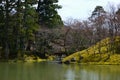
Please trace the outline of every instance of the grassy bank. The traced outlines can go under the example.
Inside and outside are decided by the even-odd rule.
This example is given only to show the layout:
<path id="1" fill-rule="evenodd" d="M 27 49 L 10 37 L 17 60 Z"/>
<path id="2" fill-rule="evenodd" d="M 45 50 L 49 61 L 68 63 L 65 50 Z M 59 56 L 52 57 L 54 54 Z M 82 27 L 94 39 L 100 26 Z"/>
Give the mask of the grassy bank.
<path id="1" fill-rule="evenodd" d="M 120 46 L 120 36 L 118 36 L 114 38 L 114 43 L 111 44 L 110 42 L 110 38 L 107 38 L 101 41 L 90 47 L 89 48 L 82 51 L 80 51 L 76 52 L 71 55 L 67 56 L 68 57 L 63 58 L 62 62 L 64 62 L 68 61 L 72 63 L 72 59 L 76 60 L 75 61 L 75 63 L 91 64 L 120 64 L 120 48 L 119 50 Z"/>

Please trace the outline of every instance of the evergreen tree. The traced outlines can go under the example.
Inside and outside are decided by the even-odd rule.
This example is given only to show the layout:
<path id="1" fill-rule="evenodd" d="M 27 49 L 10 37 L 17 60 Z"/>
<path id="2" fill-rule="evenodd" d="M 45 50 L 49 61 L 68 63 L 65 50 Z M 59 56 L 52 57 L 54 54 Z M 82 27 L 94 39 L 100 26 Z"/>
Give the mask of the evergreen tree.
<path id="1" fill-rule="evenodd" d="M 5 56 L 7 60 L 9 55 L 10 49 L 10 43 L 9 45 L 11 38 L 11 32 L 12 28 L 11 30 L 12 26 L 11 28 L 10 23 L 11 17 L 10 19 L 11 12 L 13 8 L 14 5 L 12 3 L 15 1 L 7 0 L 1 0 L 0 3 L 0 10 L 1 14 L 0 12 L 1 16 L 2 14 L 1 19 L 3 20 L 0 21 L 1 25 L 0 24 L 1 30 L 1 34 L 0 32 L 1 38 L 2 48 L 3 48 L 5 55 Z"/>
<path id="2" fill-rule="evenodd" d="M 3 15 L 1 16 L 0 17 L 0 45 L 3 49 L 6 57 L 8 60 L 9 55 L 13 55 L 13 53 L 17 53 L 20 50 L 21 51 L 25 50 L 25 45 L 27 42 L 28 44 L 30 40 L 33 42 L 35 38 L 34 39 L 35 33 L 37 30 L 38 29 L 37 18 L 38 14 L 37 16 L 36 9 L 32 6 L 38 2 L 35 0 L 34 1 L 30 0 L 1 0 L 0 3 L 0 15 Z"/>
<path id="3" fill-rule="evenodd" d="M 97 18 L 105 16 L 106 12 L 102 6 L 96 6 L 93 12 L 92 13 L 90 18 L 89 19 L 93 21 L 96 21 L 96 19 L 99 19 Z"/>
<path id="4" fill-rule="evenodd" d="M 91 22 L 93 27 L 94 27 L 94 35 L 92 36 L 95 36 L 94 42 L 97 42 L 101 40 L 102 39 L 104 39 L 102 38 L 106 36 L 103 36 L 104 32 L 104 28 L 103 24 L 105 23 L 105 19 L 106 15 L 105 17 L 106 13 L 106 12 L 102 6 L 96 6 L 93 12 L 92 13 L 91 17 L 89 18 Z M 101 53 L 101 48 L 100 50 L 101 45 L 99 42 L 98 47 L 98 53 Z M 101 54 L 100 55 L 101 57 Z"/>
<path id="5" fill-rule="evenodd" d="M 4 6 L 0 5 L 0 46 L 2 46 L 3 38 L 3 33 L 4 21 L 4 16 L 5 18 L 3 11 L 3 7 Z"/>
<path id="6" fill-rule="evenodd" d="M 13 31 L 16 31 L 16 35 L 14 36 L 17 36 L 16 42 L 17 42 L 19 46 L 18 47 L 19 50 L 25 50 L 26 47 L 25 46 L 26 42 L 29 46 L 30 45 L 29 42 L 30 41 L 32 41 L 32 43 L 35 39 L 35 34 L 37 30 L 39 25 L 37 23 L 37 18 L 38 20 L 37 16 L 38 16 L 34 7 L 32 6 L 35 5 L 37 2 L 37 0 L 31 1 L 33 0 L 29 0 L 21 1 L 23 0 L 18 0 L 16 10 L 16 15 L 15 13 L 14 17 L 18 17 L 16 21 L 16 26 L 18 26 L 14 28 L 15 30 Z"/>
<path id="7" fill-rule="evenodd" d="M 58 0 L 39 0 L 38 4 L 37 11 L 39 14 L 39 20 L 38 20 L 40 24 L 40 25 L 45 26 L 50 28 L 57 27 L 63 25 L 63 23 L 60 16 L 58 15 L 57 10 L 58 9 L 62 8 L 61 7 L 61 6 L 57 4 Z"/>
<path id="8" fill-rule="evenodd" d="M 34 40 L 35 42 L 35 34 L 39 27 L 38 26 L 40 25 L 37 24 L 38 16 L 38 15 L 34 7 L 32 6 L 37 3 L 37 0 L 36 1 L 34 0 L 35 1 L 30 0 L 26 0 L 25 4 L 25 8 L 24 13 L 25 11 L 24 16 L 24 21 L 25 35 L 25 40 L 27 43 L 28 44 L 27 49 L 30 50 L 31 45 L 33 42 Z"/>

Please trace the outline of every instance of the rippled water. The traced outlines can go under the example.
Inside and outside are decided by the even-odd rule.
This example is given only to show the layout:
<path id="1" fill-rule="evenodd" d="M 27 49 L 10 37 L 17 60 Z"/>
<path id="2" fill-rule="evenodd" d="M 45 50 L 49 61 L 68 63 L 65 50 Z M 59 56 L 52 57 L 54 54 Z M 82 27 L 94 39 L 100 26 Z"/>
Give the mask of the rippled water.
<path id="1" fill-rule="evenodd" d="M 46 63 L 11 63 L 13 64 L 5 63 L 0 63 L 0 80 L 120 80 L 120 66 L 118 65 L 77 65 L 73 64 L 69 65 L 53 63 L 49 63 L 45 62 Z"/>

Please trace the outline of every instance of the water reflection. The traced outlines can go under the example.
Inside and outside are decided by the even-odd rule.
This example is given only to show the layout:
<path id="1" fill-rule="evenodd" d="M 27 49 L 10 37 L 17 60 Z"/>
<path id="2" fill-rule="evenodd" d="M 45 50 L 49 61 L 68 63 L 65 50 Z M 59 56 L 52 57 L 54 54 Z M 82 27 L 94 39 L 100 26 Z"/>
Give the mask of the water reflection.
<path id="1" fill-rule="evenodd" d="M 119 65 L 72 65 L 74 64 L 70 65 L 64 65 L 53 63 L 16 63 L 12 64 L 4 63 L 0 63 L 0 80 L 119 80 L 120 78 L 120 71 L 119 67 L 120 67 Z"/>
<path id="2" fill-rule="evenodd" d="M 67 80 L 74 80 L 75 79 L 75 75 L 74 71 L 73 71 L 70 69 L 69 68 L 66 72 L 66 76 L 65 74 Z"/>
<path id="3" fill-rule="evenodd" d="M 119 65 L 70 65 L 67 70 L 67 76 L 66 74 L 67 80 L 119 80 L 120 78 L 120 71 L 119 67 L 120 67 Z"/>

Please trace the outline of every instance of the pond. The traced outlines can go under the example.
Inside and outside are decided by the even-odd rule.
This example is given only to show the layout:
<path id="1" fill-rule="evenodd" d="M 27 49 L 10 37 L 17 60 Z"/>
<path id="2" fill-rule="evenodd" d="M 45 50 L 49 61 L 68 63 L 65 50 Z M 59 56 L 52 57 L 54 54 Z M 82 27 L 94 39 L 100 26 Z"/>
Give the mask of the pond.
<path id="1" fill-rule="evenodd" d="M 73 64 L 67 65 L 63 64 L 59 64 L 51 62 L 44 62 L 40 63 L 0 63 L 0 80 L 120 80 L 120 66 L 118 65 L 78 65 Z"/>

